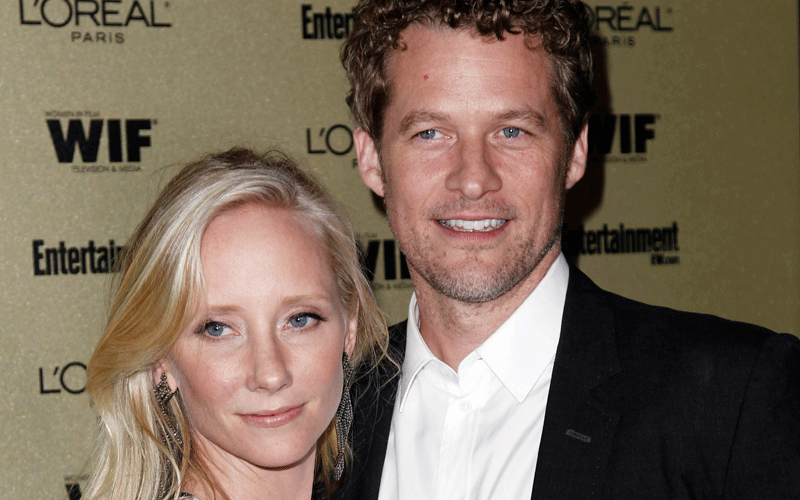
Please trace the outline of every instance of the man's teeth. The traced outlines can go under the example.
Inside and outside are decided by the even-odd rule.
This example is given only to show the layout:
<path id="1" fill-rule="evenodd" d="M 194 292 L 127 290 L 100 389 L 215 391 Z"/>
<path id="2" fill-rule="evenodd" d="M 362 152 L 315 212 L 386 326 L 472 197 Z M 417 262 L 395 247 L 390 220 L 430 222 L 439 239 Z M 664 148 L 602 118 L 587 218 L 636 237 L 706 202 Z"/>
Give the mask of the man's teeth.
<path id="1" fill-rule="evenodd" d="M 443 220 L 438 221 L 442 226 L 459 231 L 471 232 L 474 231 L 484 232 L 496 229 L 503 225 L 508 221 L 505 219 L 494 219 L 472 220 L 451 219 Z"/>

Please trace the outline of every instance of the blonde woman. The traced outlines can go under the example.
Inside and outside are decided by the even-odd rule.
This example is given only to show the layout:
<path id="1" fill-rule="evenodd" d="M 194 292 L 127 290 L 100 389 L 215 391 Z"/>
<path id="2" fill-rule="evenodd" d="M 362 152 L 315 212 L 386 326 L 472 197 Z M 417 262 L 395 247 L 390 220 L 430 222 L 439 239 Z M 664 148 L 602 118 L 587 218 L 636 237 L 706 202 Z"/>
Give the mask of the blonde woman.
<path id="1" fill-rule="evenodd" d="M 261 155 L 245 149 L 233 149 L 186 166 L 170 181 L 128 243 L 120 267 L 106 328 L 89 363 L 88 389 L 100 416 L 95 468 L 86 494 L 89 499 L 170 499 L 327 498 L 342 477 L 347 451 L 346 438 L 352 414 L 348 389 L 353 368 L 366 371 L 385 355 L 388 341 L 386 326 L 360 268 L 352 231 L 336 202 L 282 154 Z"/>

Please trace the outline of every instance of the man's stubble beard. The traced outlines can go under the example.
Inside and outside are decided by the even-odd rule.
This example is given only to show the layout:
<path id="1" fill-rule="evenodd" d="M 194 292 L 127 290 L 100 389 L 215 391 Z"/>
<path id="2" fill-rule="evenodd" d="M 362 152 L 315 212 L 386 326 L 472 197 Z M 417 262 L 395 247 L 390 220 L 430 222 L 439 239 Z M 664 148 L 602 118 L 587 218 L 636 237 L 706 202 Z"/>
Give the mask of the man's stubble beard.
<path id="1" fill-rule="evenodd" d="M 535 233 L 529 235 L 515 246 L 511 247 L 502 258 L 502 264 L 492 269 L 477 270 L 473 273 L 467 272 L 470 265 L 479 265 L 478 255 L 457 268 L 451 268 L 444 264 L 444 258 L 438 258 L 433 247 L 425 244 L 424 238 L 415 238 L 413 234 L 405 241 L 406 235 L 400 233 L 393 216 L 393 195 L 384 177 L 384 204 L 390 226 L 400 249 L 405 255 L 408 265 L 436 291 L 446 297 L 460 302 L 476 304 L 489 302 L 506 294 L 528 277 L 555 246 L 560 243 L 563 221 L 565 190 L 560 195 L 557 219 L 546 229 L 550 234 L 545 247 L 536 250 Z"/>

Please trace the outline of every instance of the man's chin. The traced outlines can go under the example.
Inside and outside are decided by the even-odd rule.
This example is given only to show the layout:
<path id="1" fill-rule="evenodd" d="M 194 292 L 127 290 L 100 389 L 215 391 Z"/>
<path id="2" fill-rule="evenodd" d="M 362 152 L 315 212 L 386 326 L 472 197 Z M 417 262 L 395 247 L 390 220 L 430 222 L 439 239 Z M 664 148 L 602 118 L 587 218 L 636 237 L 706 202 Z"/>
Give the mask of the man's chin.
<path id="1" fill-rule="evenodd" d="M 430 272 L 428 277 L 424 272 L 423 277 L 433 289 L 444 296 L 456 301 L 465 303 L 478 304 L 490 302 L 505 294 L 516 286 L 525 277 L 512 275 L 504 276 L 493 273 L 464 273 L 444 275 Z"/>

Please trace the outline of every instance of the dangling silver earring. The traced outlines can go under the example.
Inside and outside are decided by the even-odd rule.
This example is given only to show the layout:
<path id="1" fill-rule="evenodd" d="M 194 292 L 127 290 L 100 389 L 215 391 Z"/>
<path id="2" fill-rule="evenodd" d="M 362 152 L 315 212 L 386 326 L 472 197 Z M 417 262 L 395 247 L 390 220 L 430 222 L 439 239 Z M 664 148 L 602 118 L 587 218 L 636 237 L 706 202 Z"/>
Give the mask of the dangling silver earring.
<path id="1" fill-rule="evenodd" d="M 166 373 L 162 373 L 160 379 L 159 383 L 155 387 L 155 393 L 156 399 L 162 412 L 166 413 L 168 406 L 167 406 L 169 401 L 174 394 L 171 390 L 168 383 L 168 379 Z"/>
<path id="2" fill-rule="evenodd" d="M 344 463 L 346 443 L 353 420 L 353 411 L 350 393 L 350 385 L 352 381 L 353 369 L 346 352 L 343 353 L 342 362 L 344 377 L 342 398 L 336 412 L 335 419 L 335 426 L 337 438 L 338 451 L 334 471 L 334 477 L 335 481 L 339 481 L 343 475 L 345 463 Z"/>
<path id="3" fill-rule="evenodd" d="M 182 437 L 179 432 L 177 426 L 174 416 L 170 410 L 168 405 L 170 400 L 177 391 L 172 392 L 169 386 L 166 373 L 162 373 L 159 382 L 154 389 L 156 400 L 160 410 L 164 416 L 169 426 L 170 431 L 177 442 L 182 448 L 183 442 Z"/>

